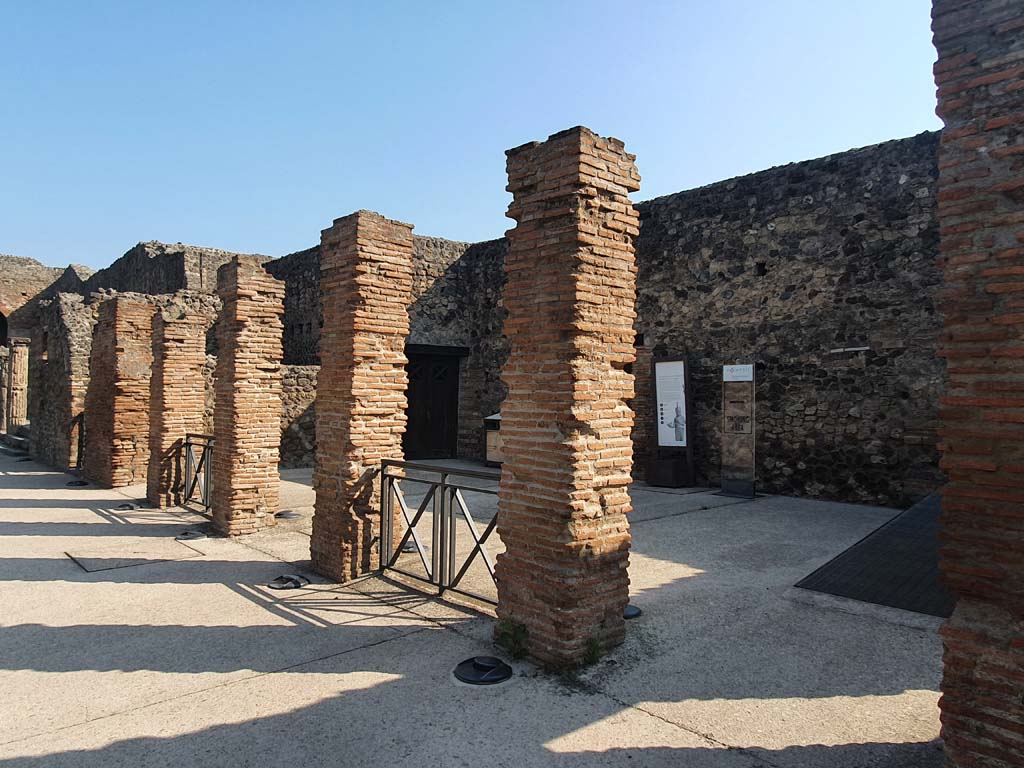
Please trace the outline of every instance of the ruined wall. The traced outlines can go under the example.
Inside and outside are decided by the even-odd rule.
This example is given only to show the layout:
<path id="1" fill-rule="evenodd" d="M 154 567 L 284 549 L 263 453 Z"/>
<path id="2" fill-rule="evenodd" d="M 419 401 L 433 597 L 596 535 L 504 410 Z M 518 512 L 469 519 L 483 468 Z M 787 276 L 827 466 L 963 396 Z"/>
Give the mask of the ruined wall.
<path id="1" fill-rule="evenodd" d="M 285 283 L 283 344 L 285 365 L 319 365 L 319 341 L 322 322 L 322 309 L 320 301 L 319 274 L 320 270 L 319 245 L 312 248 L 297 252 L 264 264 L 269 274 Z"/>
<path id="2" fill-rule="evenodd" d="M 695 457 L 698 483 L 718 483 L 721 410 L 721 365 L 742 362 L 757 363 L 758 485 L 769 492 L 901 506 L 915 501 L 941 483 L 936 446 L 937 401 L 942 393 L 943 364 L 936 354 L 939 320 L 932 300 L 939 284 L 935 193 L 937 133 L 928 134 L 774 169 L 639 204 L 642 231 L 637 246 L 639 268 L 638 327 L 657 356 L 688 354 L 691 365 Z"/>
<path id="3" fill-rule="evenodd" d="M 319 366 L 308 366 L 286 365 L 282 367 L 282 434 L 280 452 L 280 464 L 282 468 L 309 467 L 314 466 L 316 445 L 314 404 Z"/>
<path id="4" fill-rule="evenodd" d="M 215 292 L 217 269 L 239 254 L 219 249 L 178 243 L 172 244 L 150 241 L 139 243 L 106 268 L 98 271 L 86 280 L 83 290 L 85 294 L 105 289 L 146 294 L 169 294 L 184 290 L 211 293 Z M 256 256 L 263 262 L 270 257 Z"/>
<path id="5" fill-rule="evenodd" d="M 459 458 L 482 459 L 484 454 L 483 419 L 498 411 L 507 390 L 500 380 L 500 369 L 508 354 L 508 343 L 501 331 L 505 313 L 500 301 L 505 283 L 504 261 L 508 246 L 504 239 L 470 244 L 436 238 L 416 237 L 414 244 L 414 300 L 409 310 L 411 327 L 409 343 L 467 347 L 468 355 L 460 360 L 459 415 L 457 454 Z"/>
<path id="6" fill-rule="evenodd" d="M 29 336 L 34 324 L 35 317 L 25 319 L 20 322 L 18 318 L 12 318 L 13 314 L 52 284 L 61 276 L 62 269 L 45 266 L 34 259 L 0 254 L 0 313 L 8 322 L 8 334 L 12 336 Z"/>
<path id="7" fill-rule="evenodd" d="M 75 467 L 78 461 L 80 428 L 89 378 L 89 362 L 95 318 L 93 305 L 87 304 L 82 296 L 71 294 L 60 294 L 39 304 L 39 332 L 32 337 L 29 360 L 29 417 L 32 424 L 30 451 L 32 456 L 51 466 L 63 469 Z"/>

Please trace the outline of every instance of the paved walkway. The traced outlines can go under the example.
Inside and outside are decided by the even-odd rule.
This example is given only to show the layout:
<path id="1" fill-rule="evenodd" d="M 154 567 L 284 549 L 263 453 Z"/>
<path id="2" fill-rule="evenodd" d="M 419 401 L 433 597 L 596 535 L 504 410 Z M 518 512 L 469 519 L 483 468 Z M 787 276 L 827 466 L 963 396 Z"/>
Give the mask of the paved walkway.
<path id="1" fill-rule="evenodd" d="M 346 587 L 315 583 L 297 592 L 276 593 L 261 586 L 286 570 L 305 537 L 302 526 L 245 540 L 209 539 L 181 544 L 173 536 L 202 519 L 186 513 L 123 508 L 142 491 L 67 487 L 72 477 L 0 454 L 0 684 L 6 711 L 0 723 L 0 766 L 273 766 L 286 765 L 395 766 L 585 766 L 844 767 L 940 766 L 937 707 L 941 647 L 933 625 L 894 613 L 866 611 L 839 603 L 807 604 L 791 585 L 893 515 L 889 510 L 770 497 L 741 505 L 706 493 L 676 494 L 637 489 L 631 573 L 633 600 L 645 613 L 630 624 L 626 644 L 575 678 L 551 677 L 517 661 L 512 681 L 489 689 L 454 682 L 450 672 L 464 657 L 491 652 L 489 617 L 414 593 L 376 577 Z"/>

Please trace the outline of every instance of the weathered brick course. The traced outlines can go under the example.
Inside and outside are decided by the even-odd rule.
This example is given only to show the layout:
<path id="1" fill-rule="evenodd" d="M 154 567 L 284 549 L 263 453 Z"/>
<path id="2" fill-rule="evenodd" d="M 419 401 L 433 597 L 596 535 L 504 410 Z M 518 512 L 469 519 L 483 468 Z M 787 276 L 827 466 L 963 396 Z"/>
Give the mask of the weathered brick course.
<path id="1" fill-rule="evenodd" d="M 183 446 L 186 432 L 202 432 L 205 403 L 205 383 L 201 372 L 205 363 L 205 335 L 210 323 L 205 315 L 185 309 L 173 307 L 156 312 L 153 322 L 153 366 L 150 384 L 150 422 L 149 429 L 150 453 L 147 478 L 147 500 L 156 507 L 174 506 L 183 502 L 184 467 Z"/>
<path id="2" fill-rule="evenodd" d="M 87 477 L 104 487 L 120 487 L 145 481 L 149 456 L 149 390 L 152 362 L 152 321 L 154 306 L 149 300 L 135 296 L 114 296 L 99 304 L 89 364 L 89 381 L 84 413 L 85 445 L 82 468 Z"/>
<path id="3" fill-rule="evenodd" d="M 5 430 L 13 433 L 21 426 L 25 425 L 28 420 L 28 377 L 29 339 L 25 338 L 10 339 L 8 362 L 6 373 L 5 422 Z"/>
<path id="4" fill-rule="evenodd" d="M 959 599 L 954 613 L 942 630 L 945 666 L 940 703 L 948 766 L 1007 768 L 1024 764 L 1024 705 L 1020 693 L 1024 674 L 1024 498 L 1024 318 L 1020 276 L 1024 269 L 1024 195 L 1020 193 L 1024 168 L 1024 90 L 1022 80 L 1024 6 L 1014 0 L 934 0 L 933 31 L 939 58 L 935 68 L 939 115 L 945 123 L 940 150 L 939 202 L 940 246 L 945 278 L 939 304 L 946 324 L 941 352 L 948 362 L 948 395 L 941 401 L 943 466 L 949 478 L 943 494 L 942 577 Z"/>
<path id="5" fill-rule="evenodd" d="M 503 300 L 508 313 L 504 328 L 512 349 L 501 374 L 509 393 L 502 407 L 503 466 L 500 485 L 498 531 L 507 551 L 497 557 L 498 616 L 503 624 L 526 627 L 528 652 L 544 665 L 563 666 L 578 664 L 595 644 L 604 649 L 621 642 L 624 636 L 623 610 L 628 602 L 628 523 L 633 414 L 626 402 L 633 396 L 633 377 L 625 368 L 634 361 L 635 277 L 634 239 L 638 232 L 638 215 L 627 195 L 639 188 L 639 176 L 622 143 L 578 127 L 507 152 L 508 189 L 514 196 L 507 215 L 518 223 L 508 234 L 507 281 Z"/>
<path id="6" fill-rule="evenodd" d="M 237 256 L 219 268 L 217 290 L 222 306 L 216 325 L 218 355 L 214 375 L 215 391 L 212 508 L 216 528 L 227 535 L 249 534 L 273 525 L 279 502 L 279 450 L 281 435 L 281 390 L 282 324 L 284 285 L 268 274 L 256 256 Z"/>
<path id="7" fill-rule="evenodd" d="M 316 500 L 311 547 L 313 566 L 319 573 L 339 581 L 350 580 L 375 568 L 379 560 L 379 547 L 373 546 L 380 533 L 379 482 L 372 478 L 383 459 L 401 459 L 406 419 L 407 360 L 404 349 L 409 332 L 408 308 L 412 297 L 412 227 L 365 210 L 337 220 L 323 232 L 321 244 L 321 292 L 324 322 L 321 334 L 321 367 L 317 380 L 316 417 L 317 462 L 314 477 Z"/>

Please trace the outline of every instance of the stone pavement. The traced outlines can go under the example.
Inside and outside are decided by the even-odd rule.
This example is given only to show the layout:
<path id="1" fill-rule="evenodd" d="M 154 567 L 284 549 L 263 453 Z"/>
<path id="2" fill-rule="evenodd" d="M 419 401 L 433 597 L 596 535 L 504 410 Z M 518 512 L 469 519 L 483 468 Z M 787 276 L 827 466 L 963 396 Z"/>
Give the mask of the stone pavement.
<path id="1" fill-rule="evenodd" d="M 343 587 L 317 580 L 304 590 L 275 593 L 262 585 L 286 571 L 308 537 L 300 523 L 250 537 L 177 543 L 174 536 L 204 519 L 181 510 L 120 509 L 145 493 L 140 486 L 117 491 L 66 487 L 72 477 L 0 454 L 0 685 L 7 715 L 0 721 L 0 766 L 332 765 L 653 766 L 849 766 L 940 766 L 937 706 L 941 646 L 933 624 L 886 611 L 858 612 L 856 606 L 796 600 L 792 584 L 892 516 L 892 510 L 770 497 L 747 504 L 701 492 L 634 491 L 631 594 L 645 614 L 628 625 L 626 644 L 574 677 L 553 677 L 515 660 L 513 680 L 492 688 L 465 687 L 450 676 L 455 664 L 471 655 L 493 653 L 490 617 L 374 577 Z M 283 483 L 282 504 L 301 509 L 302 484 Z"/>

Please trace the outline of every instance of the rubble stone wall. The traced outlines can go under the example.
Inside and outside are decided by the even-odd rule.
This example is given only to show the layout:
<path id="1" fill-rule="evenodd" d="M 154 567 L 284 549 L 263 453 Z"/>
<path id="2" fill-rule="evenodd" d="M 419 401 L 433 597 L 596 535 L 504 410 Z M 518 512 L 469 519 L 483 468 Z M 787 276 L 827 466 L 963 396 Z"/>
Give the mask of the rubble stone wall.
<path id="1" fill-rule="evenodd" d="M 941 322 L 934 305 L 941 277 L 936 258 L 938 234 L 935 197 L 937 133 L 928 134 L 778 168 L 638 204 L 642 230 L 636 247 L 639 267 L 638 328 L 656 356 L 687 355 L 690 362 L 695 468 L 699 484 L 716 485 L 719 480 L 721 428 L 721 365 L 736 363 L 757 364 L 757 481 L 768 492 L 897 506 L 909 505 L 942 482 L 937 465 L 937 402 L 943 391 L 944 364 L 936 353 Z M 638 402 L 651 394 L 647 387 L 637 393 Z"/>
<path id="2" fill-rule="evenodd" d="M 31 342 L 29 360 L 29 416 L 32 426 L 30 445 L 31 456 L 57 469 L 71 469 L 78 465 L 81 421 L 89 379 L 89 362 L 92 344 L 92 333 L 95 322 L 95 305 L 87 303 L 82 296 L 74 294 L 60 294 L 39 304 L 40 325 Z"/>

